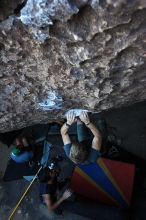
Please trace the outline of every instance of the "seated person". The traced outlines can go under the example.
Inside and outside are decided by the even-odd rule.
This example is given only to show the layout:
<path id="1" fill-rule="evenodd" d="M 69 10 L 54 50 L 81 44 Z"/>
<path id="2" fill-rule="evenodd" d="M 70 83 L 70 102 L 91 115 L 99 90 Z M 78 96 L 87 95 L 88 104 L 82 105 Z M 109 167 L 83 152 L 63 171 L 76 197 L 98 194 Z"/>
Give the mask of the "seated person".
<path id="1" fill-rule="evenodd" d="M 100 151 L 101 149 L 102 138 L 100 132 L 90 120 L 87 112 L 83 111 L 82 111 L 79 117 L 79 119 L 76 119 L 74 112 L 71 112 L 67 114 L 67 122 L 62 126 L 61 131 L 62 138 L 64 145 L 64 149 L 66 154 L 73 162 L 77 164 L 82 163 L 87 163 L 85 162 L 91 163 L 89 162 L 94 163 L 101 155 Z M 77 120 L 77 130 L 78 142 L 71 142 L 71 140 L 68 133 L 68 130 L 71 125 L 76 122 Z M 89 146 L 89 142 L 91 139 L 89 132 L 89 129 L 93 135 L 91 147 Z"/>
<path id="2" fill-rule="evenodd" d="M 58 182 L 57 177 L 59 175 L 59 171 L 55 169 L 53 169 L 45 168 L 41 174 L 40 174 L 39 178 L 40 184 L 39 189 L 40 199 L 43 204 L 48 208 L 49 213 L 51 213 L 65 200 L 69 198 L 72 194 L 70 190 L 66 190 L 61 197 L 57 200 L 57 193 L 59 192 L 61 183 Z M 60 214 L 62 213 L 57 213 Z"/>
<path id="3" fill-rule="evenodd" d="M 16 146 L 12 149 L 10 156 L 12 160 L 13 159 L 16 163 L 23 163 L 28 162 L 32 159 L 34 155 L 33 150 L 27 139 L 24 137 L 20 138 L 17 138 L 15 142 L 16 142 Z"/>

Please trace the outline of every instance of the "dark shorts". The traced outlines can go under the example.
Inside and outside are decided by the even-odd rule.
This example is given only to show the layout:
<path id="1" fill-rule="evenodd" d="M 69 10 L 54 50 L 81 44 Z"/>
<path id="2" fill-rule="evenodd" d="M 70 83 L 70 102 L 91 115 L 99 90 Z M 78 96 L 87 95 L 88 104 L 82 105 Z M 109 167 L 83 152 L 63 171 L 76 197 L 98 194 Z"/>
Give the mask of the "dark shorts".
<path id="1" fill-rule="evenodd" d="M 55 196 L 57 189 L 57 182 L 53 183 L 55 184 L 40 183 L 39 188 L 40 199 L 42 204 L 45 204 L 43 199 L 43 195 L 48 194 L 50 195 L 52 200 L 53 200 L 54 203 L 56 199 Z"/>

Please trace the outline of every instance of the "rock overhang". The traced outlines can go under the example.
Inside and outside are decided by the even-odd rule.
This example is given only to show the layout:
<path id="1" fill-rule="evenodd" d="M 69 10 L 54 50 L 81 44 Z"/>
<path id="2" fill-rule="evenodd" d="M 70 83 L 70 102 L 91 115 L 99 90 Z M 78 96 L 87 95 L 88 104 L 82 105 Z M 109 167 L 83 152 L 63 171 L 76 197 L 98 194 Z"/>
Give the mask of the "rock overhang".
<path id="1" fill-rule="evenodd" d="M 146 99 L 146 73 L 145 69 L 146 63 L 146 34 L 145 30 L 146 24 L 146 3 L 143 1 L 134 1 L 127 3 L 123 0 L 115 1 L 77 1 L 52 1 L 42 0 L 36 1 L 41 4 L 40 22 L 39 25 L 35 22 L 35 7 L 28 11 L 29 21 L 34 21 L 23 25 L 21 17 L 27 5 L 32 0 L 29 0 L 21 11 L 19 17 L 12 16 L 5 20 L 0 24 L 0 95 L 0 131 L 2 132 L 19 128 L 37 123 L 44 123 L 63 117 L 64 112 L 72 108 L 81 108 L 96 112 L 116 108 L 138 102 Z M 57 106 L 58 101 L 49 109 L 42 108 L 38 103 L 44 103 L 51 91 L 61 97 L 61 103 L 59 100 L 59 109 Z M 41 39 L 35 35 L 36 31 L 47 34 L 47 38 Z M 43 20 L 41 20 L 41 16 L 43 16 L 43 7 L 47 4 L 51 6 L 51 11 L 45 8 Z M 50 23 L 44 23 L 44 22 L 50 19 Z M 43 22 L 41 27 L 41 21 Z"/>

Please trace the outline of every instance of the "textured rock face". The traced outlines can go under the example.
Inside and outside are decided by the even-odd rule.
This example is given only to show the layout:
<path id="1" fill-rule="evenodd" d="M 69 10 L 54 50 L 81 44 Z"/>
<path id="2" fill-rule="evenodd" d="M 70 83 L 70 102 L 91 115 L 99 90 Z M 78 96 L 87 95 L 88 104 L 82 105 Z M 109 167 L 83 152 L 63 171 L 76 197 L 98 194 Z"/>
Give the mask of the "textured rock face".
<path id="1" fill-rule="evenodd" d="M 145 68 L 146 64 L 146 1 L 142 0 L 129 1 L 121 0 L 114 1 L 110 0 L 103 1 L 91 0 L 93 1 L 68 0 L 56 1 L 58 0 L 46 1 L 41 0 L 37 1 L 40 5 L 36 4 L 36 0 L 32 0 L 31 8 L 27 9 L 29 0 L 26 5 L 21 11 L 21 17 L 12 17 L 0 23 L 0 131 L 2 132 L 23 127 L 36 123 L 50 121 L 62 117 L 65 111 L 71 108 L 84 108 L 96 112 L 111 108 L 115 108 L 146 99 L 146 72 Z M 29 19 L 24 18 L 25 14 Z M 51 5 L 51 11 L 48 9 Z M 46 104 L 47 108 L 43 108 Z M 37 19 L 35 19 L 37 13 Z"/>
<path id="2" fill-rule="evenodd" d="M 5 19 L 10 15 L 14 14 L 15 10 L 17 11 L 17 8 L 25 1 L 27 0 L 0 0 L 0 21 L 4 20 Z"/>

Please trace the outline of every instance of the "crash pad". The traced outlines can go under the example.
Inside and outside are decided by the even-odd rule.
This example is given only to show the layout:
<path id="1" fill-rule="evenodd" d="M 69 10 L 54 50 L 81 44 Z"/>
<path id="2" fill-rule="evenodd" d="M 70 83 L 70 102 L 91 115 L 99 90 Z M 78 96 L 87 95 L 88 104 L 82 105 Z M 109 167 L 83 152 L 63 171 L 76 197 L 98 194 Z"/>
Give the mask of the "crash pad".
<path id="1" fill-rule="evenodd" d="M 32 167 L 30 167 L 28 162 L 20 164 L 17 163 L 11 159 L 10 159 L 7 166 L 3 179 L 3 181 L 11 181 L 21 179 L 24 177 L 22 176 L 28 176 L 35 175 L 38 170 L 38 166 L 37 165 Z"/>
<path id="2" fill-rule="evenodd" d="M 118 161 L 115 161 L 103 158 L 99 158 L 96 163 L 85 164 L 77 165 L 73 173 L 70 186 L 72 190 L 81 195 L 93 200 L 97 200 L 107 204 L 113 205 L 118 207 L 127 208 L 129 207 L 131 199 L 133 188 L 135 169 L 135 165 L 122 162 Z"/>

